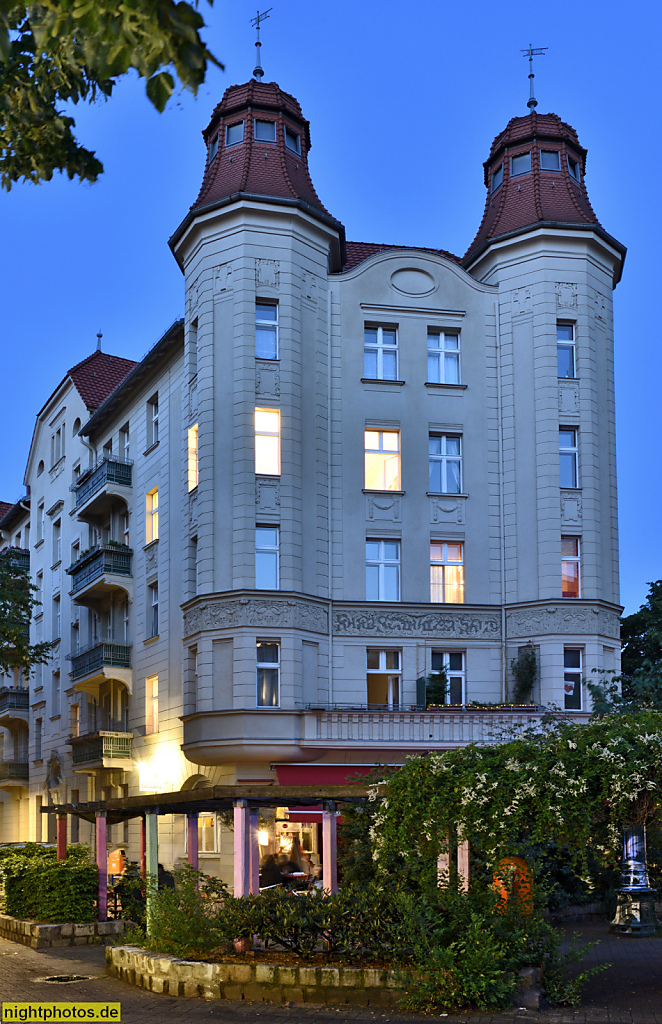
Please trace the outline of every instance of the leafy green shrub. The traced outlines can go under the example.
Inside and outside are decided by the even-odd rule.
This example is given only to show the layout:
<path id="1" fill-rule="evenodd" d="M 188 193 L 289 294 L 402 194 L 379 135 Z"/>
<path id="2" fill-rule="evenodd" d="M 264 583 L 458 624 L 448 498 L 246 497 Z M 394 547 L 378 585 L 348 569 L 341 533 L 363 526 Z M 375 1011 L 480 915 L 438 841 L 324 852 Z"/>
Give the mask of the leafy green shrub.
<path id="1" fill-rule="evenodd" d="M 27 844 L 22 848 L 8 848 L 1 852 L 0 865 L 4 895 L 4 912 L 18 918 L 54 923 L 61 922 L 85 923 L 95 921 L 97 914 L 98 876 L 97 867 L 90 862 L 89 851 L 86 847 L 68 847 L 66 860 L 58 862 L 55 849 L 37 844 Z"/>
<path id="2" fill-rule="evenodd" d="M 159 951 L 178 956 L 202 955 L 211 951 L 223 941 L 223 933 L 219 919 L 219 903 L 228 897 L 228 888 L 219 879 L 208 876 L 186 865 L 175 873 L 175 888 L 167 888 L 157 892 L 154 899 L 150 925 L 151 931 L 150 945 L 157 947 Z"/>

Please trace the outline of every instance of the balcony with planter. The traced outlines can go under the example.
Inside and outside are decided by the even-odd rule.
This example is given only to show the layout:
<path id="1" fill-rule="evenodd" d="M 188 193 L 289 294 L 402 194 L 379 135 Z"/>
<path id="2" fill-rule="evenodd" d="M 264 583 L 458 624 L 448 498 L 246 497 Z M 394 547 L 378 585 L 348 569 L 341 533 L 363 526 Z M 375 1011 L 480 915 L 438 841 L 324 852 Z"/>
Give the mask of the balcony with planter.
<path id="1" fill-rule="evenodd" d="M 29 780 L 29 763 L 26 761 L 0 761 L 0 789 L 27 788 Z"/>
<path id="2" fill-rule="evenodd" d="M 78 518 L 87 521 L 107 514 L 119 498 L 127 504 L 131 496 L 132 474 L 132 461 L 110 456 L 104 456 L 85 472 L 70 489 L 75 492 L 75 510 Z"/>
<path id="3" fill-rule="evenodd" d="M 107 680 L 112 679 L 123 682 L 130 694 L 132 690 L 131 645 L 117 642 L 113 639 L 95 640 L 95 641 L 67 655 L 67 659 L 71 661 L 71 676 L 75 690 L 88 693 L 98 698 L 99 686 Z"/>
<path id="4" fill-rule="evenodd" d="M 1 687 L 0 692 L 0 726 L 12 729 L 17 722 L 28 724 L 29 704 L 29 691 L 27 687 Z"/>
<path id="5" fill-rule="evenodd" d="M 130 600 L 132 596 L 132 549 L 127 546 L 110 542 L 96 546 L 83 553 L 66 571 L 72 577 L 72 588 L 70 592 L 76 604 L 94 607 L 112 596 L 116 591 L 122 591 Z"/>
<path id="6" fill-rule="evenodd" d="M 128 771 L 133 768 L 132 740 L 134 734 L 128 732 L 103 730 L 81 736 L 68 738 L 72 749 L 73 770 L 86 772 L 92 769 L 121 768 Z"/>

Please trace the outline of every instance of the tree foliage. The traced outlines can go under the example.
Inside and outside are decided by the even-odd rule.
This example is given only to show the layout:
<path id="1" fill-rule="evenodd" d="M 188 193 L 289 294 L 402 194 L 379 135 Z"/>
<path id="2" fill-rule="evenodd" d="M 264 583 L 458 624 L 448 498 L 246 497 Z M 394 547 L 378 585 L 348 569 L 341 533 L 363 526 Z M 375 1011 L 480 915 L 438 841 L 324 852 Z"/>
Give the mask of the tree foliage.
<path id="1" fill-rule="evenodd" d="M 625 676 L 630 676 L 642 668 L 645 661 L 654 666 L 662 666 L 662 580 L 649 583 L 649 592 L 645 602 L 637 612 L 623 618 L 621 626 L 621 640 L 623 645 L 621 662 L 622 672 Z"/>
<path id="2" fill-rule="evenodd" d="M 35 588 L 30 581 L 29 571 L 19 565 L 14 553 L 10 549 L 0 554 L 0 667 L 5 673 L 17 669 L 27 673 L 33 665 L 46 662 L 50 656 L 50 645 L 46 642 L 31 644 L 29 637 L 29 627 L 32 614 L 37 602 L 34 596 Z"/>
<path id="3" fill-rule="evenodd" d="M 198 0 L 192 5 L 180 0 L 43 0 L 39 3 L 22 3 L 15 0 L 0 0 L 0 182 L 7 191 L 19 180 L 35 182 L 51 179 L 55 170 L 94 183 L 104 167 L 94 153 L 78 143 L 74 134 L 75 120 L 63 111 L 63 104 L 109 98 L 118 79 L 132 70 L 146 80 L 146 96 L 161 113 L 177 84 L 195 93 L 205 79 L 209 63 L 222 67 L 200 36 L 205 21 L 198 10 Z"/>
<path id="4" fill-rule="evenodd" d="M 513 690 L 513 699 L 515 703 L 523 703 L 531 699 L 532 694 L 538 673 L 537 659 L 534 645 L 530 642 L 520 650 L 517 658 L 511 661 L 511 669 L 515 682 Z"/>

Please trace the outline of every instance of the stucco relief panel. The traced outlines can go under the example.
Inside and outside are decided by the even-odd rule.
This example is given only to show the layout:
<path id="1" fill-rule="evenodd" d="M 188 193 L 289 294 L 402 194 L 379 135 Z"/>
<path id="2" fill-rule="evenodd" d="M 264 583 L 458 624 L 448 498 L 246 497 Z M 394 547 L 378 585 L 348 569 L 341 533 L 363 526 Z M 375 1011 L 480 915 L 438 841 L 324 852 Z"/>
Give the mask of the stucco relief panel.
<path id="1" fill-rule="evenodd" d="M 278 366 L 274 366 L 256 360 L 255 383 L 255 389 L 256 395 L 267 397 L 279 398 L 281 393 L 280 370 Z"/>
<path id="2" fill-rule="evenodd" d="M 315 301 L 316 299 L 316 294 L 317 282 L 314 275 L 306 272 L 303 272 L 301 280 L 302 293 L 303 297 Z"/>
<path id="3" fill-rule="evenodd" d="M 255 485 L 256 489 L 255 498 L 256 505 L 259 512 L 272 513 L 280 512 L 280 480 L 268 477 L 257 477 Z"/>
<path id="4" fill-rule="evenodd" d="M 620 637 L 620 620 L 617 614 L 606 609 L 593 607 L 569 608 L 554 605 L 543 608 L 507 612 L 507 628 L 509 636 L 521 636 L 572 633 L 600 634 L 616 638 Z"/>
<path id="5" fill-rule="evenodd" d="M 328 633 L 328 614 L 326 608 L 300 599 L 270 597 L 265 599 L 243 596 L 211 600 L 188 610 L 184 616 L 184 632 L 186 636 L 205 630 L 232 628 L 247 626 L 262 628 L 295 628 L 318 633 Z"/>
<path id="6" fill-rule="evenodd" d="M 513 289 L 512 296 L 512 316 L 515 317 L 530 314 L 532 313 L 532 303 L 531 290 L 528 288 Z"/>
<path id="7" fill-rule="evenodd" d="M 280 261 L 255 258 L 255 279 L 256 287 L 262 287 L 279 288 L 280 266 Z"/>
<path id="8" fill-rule="evenodd" d="M 432 497 L 430 499 L 430 522 L 436 524 L 461 525 L 465 523 L 465 503 L 463 499 Z"/>
<path id="9" fill-rule="evenodd" d="M 560 497 L 560 512 L 563 525 L 577 525 L 581 523 L 582 519 L 582 498 L 581 494 L 571 491 L 562 491 Z"/>
<path id="10" fill-rule="evenodd" d="M 568 382 L 560 385 L 558 391 L 559 414 L 579 414 L 579 394 L 578 385 L 573 382 Z"/>
<path id="11" fill-rule="evenodd" d="M 213 273 L 214 289 L 215 293 L 227 292 L 232 290 L 232 282 L 233 268 L 231 263 L 226 263 L 215 268 Z"/>
<path id="12" fill-rule="evenodd" d="M 594 305 L 595 315 L 598 320 L 605 321 L 607 318 L 607 300 L 605 295 L 595 289 L 593 294 L 594 298 Z"/>
<path id="13" fill-rule="evenodd" d="M 577 309 L 578 299 L 578 286 L 576 282 L 556 282 L 555 286 L 556 302 L 557 308 L 572 309 Z"/>
<path id="14" fill-rule="evenodd" d="M 158 571 L 158 543 L 153 543 L 145 550 L 145 573 L 148 574 Z"/>
<path id="15" fill-rule="evenodd" d="M 424 637 L 434 639 L 486 639 L 499 638 L 501 630 L 500 616 L 489 613 L 475 613 L 450 608 L 437 611 L 409 611 L 361 609 L 334 610 L 333 629 L 335 635 L 355 636 L 372 635 L 380 637 Z"/>
<path id="16" fill-rule="evenodd" d="M 370 495 L 366 497 L 366 518 L 370 521 L 381 520 L 386 521 L 397 522 L 401 522 L 401 498 L 398 496 L 376 496 Z"/>

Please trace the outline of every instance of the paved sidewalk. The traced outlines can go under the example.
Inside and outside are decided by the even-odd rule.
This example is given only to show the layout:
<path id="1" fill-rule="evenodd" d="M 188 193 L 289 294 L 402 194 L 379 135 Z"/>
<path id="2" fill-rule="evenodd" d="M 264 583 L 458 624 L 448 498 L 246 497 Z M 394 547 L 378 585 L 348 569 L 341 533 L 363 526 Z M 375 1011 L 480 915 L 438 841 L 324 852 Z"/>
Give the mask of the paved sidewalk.
<path id="1" fill-rule="evenodd" d="M 100 947 L 75 947 L 51 951 L 36 951 L 0 939 L 0 999 L 10 1001 L 120 1001 L 122 1005 L 122 1024 L 263 1024 L 322 1024 L 349 1021 L 359 1024 L 414 1024 L 431 1018 L 362 1008 L 304 1005 L 284 1006 L 273 1004 L 171 998 L 146 992 L 104 975 L 104 949 Z M 613 966 L 590 981 L 586 988 L 584 1005 L 579 1010 L 551 1009 L 543 1012 L 510 1010 L 505 1012 L 452 1014 L 439 1018 L 447 1024 L 522 1024 L 535 1019 L 542 1024 L 662 1024 L 662 938 L 655 937 L 638 939 L 608 935 L 606 923 L 595 923 L 576 928 L 584 941 L 603 940 L 590 951 L 585 963 L 610 962 Z M 63 985 L 46 983 L 38 979 L 55 974 L 80 974 L 91 980 Z"/>

